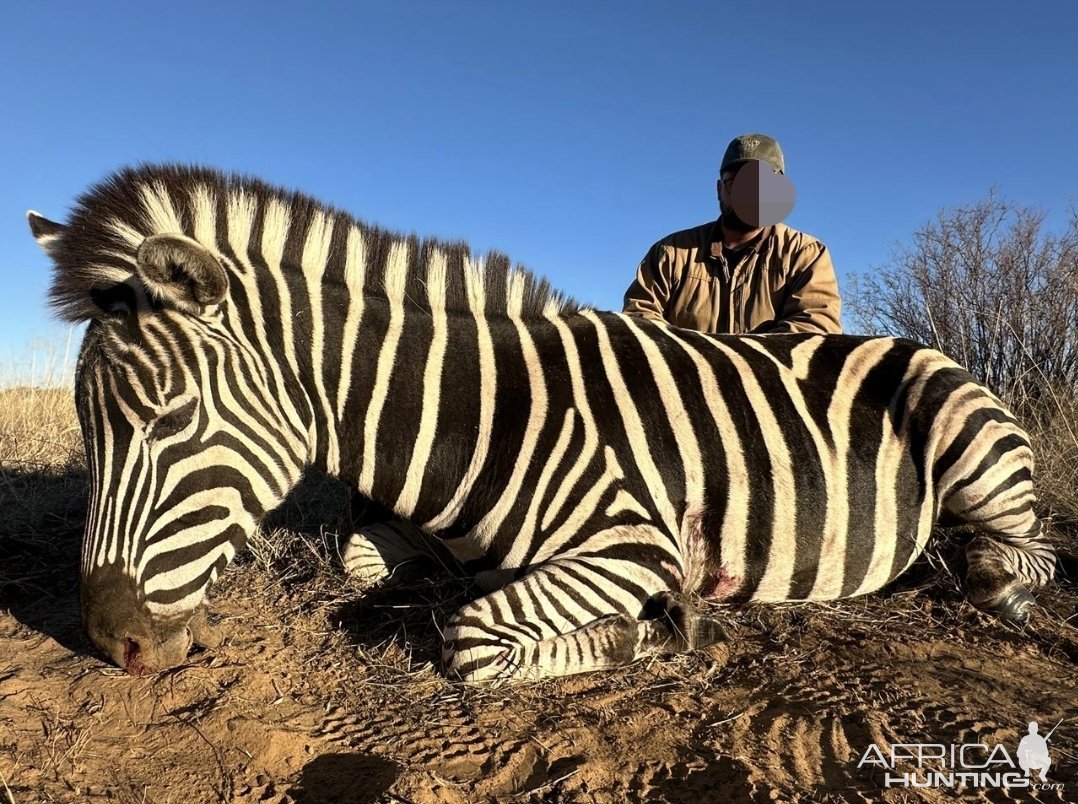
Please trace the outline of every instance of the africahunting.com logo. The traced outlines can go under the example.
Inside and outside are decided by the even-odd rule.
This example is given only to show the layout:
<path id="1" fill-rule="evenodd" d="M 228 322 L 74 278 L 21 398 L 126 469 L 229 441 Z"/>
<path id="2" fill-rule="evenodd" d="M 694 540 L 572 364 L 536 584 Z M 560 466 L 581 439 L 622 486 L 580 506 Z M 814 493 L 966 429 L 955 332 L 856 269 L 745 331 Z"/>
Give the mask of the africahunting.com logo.
<path id="1" fill-rule="evenodd" d="M 898 743 L 892 744 L 889 751 L 870 743 L 858 761 L 857 768 L 883 770 L 885 787 L 926 788 L 1027 788 L 1034 790 L 1063 790 L 1063 784 L 1048 781 L 1048 774 L 1052 761 L 1048 744 L 1059 723 L 1048 734 L 1041 736 L 1037 722 L 1029 722 L 1027 735 L 1023 736 L 1012 754 L 1004 743 L 989 745 L 983 742 L 958 744 Z"/>

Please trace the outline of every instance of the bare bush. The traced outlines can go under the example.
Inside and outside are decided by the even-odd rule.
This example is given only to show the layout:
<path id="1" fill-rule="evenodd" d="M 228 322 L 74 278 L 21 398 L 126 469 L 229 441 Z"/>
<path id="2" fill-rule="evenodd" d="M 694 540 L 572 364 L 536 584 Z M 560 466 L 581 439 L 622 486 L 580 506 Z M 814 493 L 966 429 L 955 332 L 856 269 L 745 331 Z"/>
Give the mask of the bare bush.
<path id="1" fill-rule="evenodd" d="M 866 331 L 912 338 L 935 347 L 954 358 L 1002 396 L 1014 402 L 1037 404 L 1051 386 L 1072 393 L 1078 386 L 1078 215 L 1072 213 L 1064 233 L 1057 235 L 1044 231 L 1044 213 L 999 199 L 994 191 L 978 203 L 944 211 L 914 234 L 913 245 L 900 250 L 888 264 L 855 282 L 850 305 L 858 324 Z"/>

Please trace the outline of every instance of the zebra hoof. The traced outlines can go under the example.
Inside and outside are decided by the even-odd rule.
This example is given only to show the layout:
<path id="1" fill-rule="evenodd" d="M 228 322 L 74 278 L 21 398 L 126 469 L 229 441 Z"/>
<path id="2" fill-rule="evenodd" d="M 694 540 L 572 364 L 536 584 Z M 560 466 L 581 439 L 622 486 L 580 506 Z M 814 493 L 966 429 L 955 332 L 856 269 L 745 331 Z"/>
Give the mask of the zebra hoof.
<path id="1" fill-rule="evenodd" d="M 430 577 L 436 571 L 437 567 L 433 560 L 426 557 L 419 557 L 401 562 L 389 569 L 388 573 L 378 584 L 379 588 L 388 590 L 397 588 L 401 586 L 417 582 Z"/>
<path id="2" fill-rule="evenodd" d="M 1027 624 L 1035 604 L 1035 600 L 1032 594 L 1025 586 L 1016 585 L 1008 594 L 992 605 L 990 611 L 1006 622 L 1019 626 L 1023 626 Z"/>
<path id="3" fill-rule="evenodd" d="M 645 602 L 641 615 L 643 621 L 653 620 L 664 626 L 670 635 L 672 649 L 677 652 L 699 649 L 718 642 L 727 640 L 727 636 L 720 622 L 714 618 L 702 615 L 688 598 L 683 594 L 671 592 L 661 592 L 654 595 Z"/>

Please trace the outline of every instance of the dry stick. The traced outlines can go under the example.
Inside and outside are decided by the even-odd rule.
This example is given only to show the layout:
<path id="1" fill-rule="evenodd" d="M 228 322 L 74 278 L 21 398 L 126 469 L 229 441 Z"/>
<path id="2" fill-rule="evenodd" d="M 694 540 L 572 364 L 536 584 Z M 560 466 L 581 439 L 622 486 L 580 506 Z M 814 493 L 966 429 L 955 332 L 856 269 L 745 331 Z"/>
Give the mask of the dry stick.
<path id="1" fill-rule="evenodd" d="M 929 318 L 929 322 L 936 348 L 942 348 L 942 343 L 932 313 L 932 308 L 930 303 L 926 303 L 925 308 Z"/>
<path id="2" fill-rule="evenodd" d="M 2 772 L 0 772 L 0 783 L 2 783 L 6 796 L 7 804 L 16 804 L 15 800 L 11 791 Z"/>

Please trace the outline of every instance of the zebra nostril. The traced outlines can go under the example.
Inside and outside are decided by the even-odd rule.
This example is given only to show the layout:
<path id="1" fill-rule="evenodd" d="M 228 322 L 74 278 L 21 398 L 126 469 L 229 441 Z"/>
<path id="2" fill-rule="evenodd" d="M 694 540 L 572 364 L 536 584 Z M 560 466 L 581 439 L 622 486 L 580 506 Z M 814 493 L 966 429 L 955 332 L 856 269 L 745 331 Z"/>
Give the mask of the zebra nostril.
<path id="1" fill-rule="evenodd" d="M 147 670 L 140 659 L 141 646 L 136 640 L 128 636 L 124 641 L 123 667 L 129 673 L 133 675 L 141 675 Z"/>
<path id="2" fill-rule="evenodd" d="M 137 641 L 128 636 L 124 641 L 124 661 L 125 665 L 138 658 L 140 647 Z"/>

